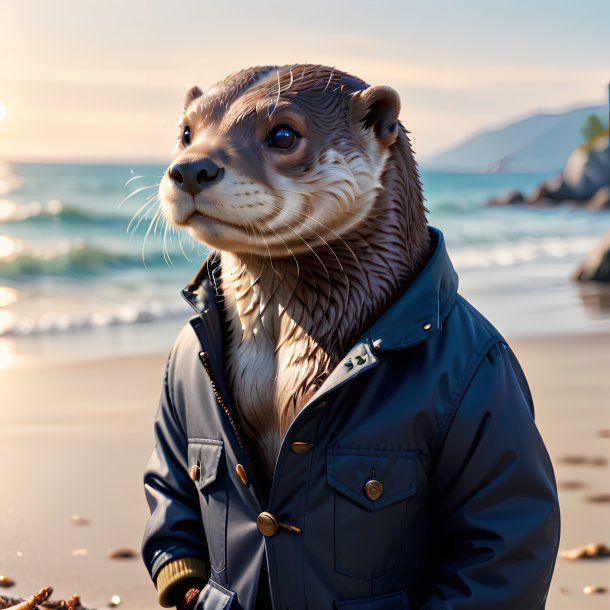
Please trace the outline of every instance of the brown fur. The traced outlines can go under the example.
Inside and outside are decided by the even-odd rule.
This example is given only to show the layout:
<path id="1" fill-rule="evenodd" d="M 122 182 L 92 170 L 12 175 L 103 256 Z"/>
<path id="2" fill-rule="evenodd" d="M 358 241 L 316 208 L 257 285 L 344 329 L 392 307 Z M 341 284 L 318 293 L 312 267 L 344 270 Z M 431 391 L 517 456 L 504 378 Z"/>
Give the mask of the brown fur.
<path id="1" fill-rule="evenodd" d="M 255 444 L 265 470 L 270 477 L 281 441 L 290 423 L 355 341 L 413 280 L 429 256 L 429 239 L 421 186 L 406 129 L 396 121 L 398 98 L 390 88 L 368 88 L 362 81 L 337 70 L 320 66 L 301 65 L 247 70 L 232 76 L 187 103 L 186 117 L 199 119 L 210 135 L 177 156 L 204 154 L 245 178 L 233 182 L 231 204 L 237 207 L 230 222 L 254 213 L 241 230 L 244 236 L 223 248 L 222 237 L 230 234 L 221 224 L 220 237 L 200 225 L 194 235 L 221 250 L 221 285 L 230 331 L 226 341 L 226 376 L 243 427 Z M 272 124 L 294 123 L 307 134 L 293 153 L 279 152 L 259 146 Z M 210 196 L 197 205 L 214 219 L 226 211 L 226 205 Z M 244 184 L 245 193 L 235 189 L 235 184 Z"/>

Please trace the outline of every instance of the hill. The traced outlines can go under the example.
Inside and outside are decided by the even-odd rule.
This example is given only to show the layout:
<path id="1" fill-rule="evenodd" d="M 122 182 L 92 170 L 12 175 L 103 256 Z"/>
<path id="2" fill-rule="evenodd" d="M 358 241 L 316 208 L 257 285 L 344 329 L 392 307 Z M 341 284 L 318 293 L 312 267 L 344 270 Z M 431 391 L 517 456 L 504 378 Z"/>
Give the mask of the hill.
<path id="1" fill-rule="evenodd" d="M 585 142 L 580 130 L 591 114 L 597 113 L 605 123 L 608 112 L 607 105 L 578 108 L 562 113 L 544 113 L 536 114 L 511 123 L 503 127 L 490 129 L 472 136 L 461 143 L 437 154 L 422 158 L 419 161 L 424 169 L 464 172 L 557 172 L 561 171 L 573 149 Z"/>

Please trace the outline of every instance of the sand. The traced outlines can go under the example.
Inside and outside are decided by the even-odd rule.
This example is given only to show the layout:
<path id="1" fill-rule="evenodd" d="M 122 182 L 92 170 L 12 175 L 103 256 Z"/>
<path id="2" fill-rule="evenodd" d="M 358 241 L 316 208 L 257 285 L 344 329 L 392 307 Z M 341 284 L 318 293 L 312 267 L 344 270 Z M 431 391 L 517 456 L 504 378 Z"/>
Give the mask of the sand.
<path id="1" fill-rule="evenodd" d="M 140 559 L 111 560 L 106 553 L 117 546 L 138 550 L 148 514 L 142 487 L 142 474 L 153 445 L 152 425 L 161 384 L 166 355 L 151 355 L 0 372 L 0 574 L 7 574 L 17 582 L 13 588 L 0 591 L 13 596 L 28 596 L 45 584 L 53 585 L 57 597 L 80 593 L 84 606 L 106 608 L 112 595 L 120 595 L 124 609 L 157 608 L 154 588 Z M 610 502 L 587 502 L 588 496 L 610 494 L 610 465 L 565 464 L 561 459 L 577 456 L 610 460 L 610 439 L 598 435 L 598 431 L 610 428 L 610 335 L 579 335 L 562 337 L 526 339 L 511 342 L 527 374 L 534 397 L 538 423 L 556 468 L 562 511 L 563 528 L 561 548 L 570 548 L 591 542 L 610 543 Z M 583 588 L 588 585 L 610 586 L 610 560 L 569 561 L 559 558 L 547 608 L 554 610 L 610 608 L 610 595 L 583 595 Z M 75 513 L 91 521 L 89 525 L 75 525 L 70 518 Z"/>

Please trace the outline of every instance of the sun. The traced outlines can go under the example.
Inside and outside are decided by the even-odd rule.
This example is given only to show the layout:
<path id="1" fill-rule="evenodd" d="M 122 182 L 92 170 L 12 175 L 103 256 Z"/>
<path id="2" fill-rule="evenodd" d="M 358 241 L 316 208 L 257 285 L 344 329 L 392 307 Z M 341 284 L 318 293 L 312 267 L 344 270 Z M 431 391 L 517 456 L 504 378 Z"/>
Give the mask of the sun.
<path id="1" fill-rule="evenodd" d="M 5 104 L 1 101 L 0 102 L 0 123 L 4 121 L 7 115 L 7 109 Z"/>

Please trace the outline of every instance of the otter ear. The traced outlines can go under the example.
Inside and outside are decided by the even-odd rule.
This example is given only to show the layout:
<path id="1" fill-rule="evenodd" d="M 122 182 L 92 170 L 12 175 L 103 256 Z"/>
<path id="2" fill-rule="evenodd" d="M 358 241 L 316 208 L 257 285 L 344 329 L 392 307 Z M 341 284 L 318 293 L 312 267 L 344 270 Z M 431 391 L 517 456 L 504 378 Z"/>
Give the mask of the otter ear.
<path id="1" fill-rule="evenodd" d="M 350 113 L 354 121 L 368 131 L 372 127 L 377 138 L 384 146 L 390 146 L 396 140 L 398 133 L 398 117 L 400 110 L 400 99 L 398 93 L 392 88 L 385 86 L 377 86 L 358 91 L 351 95 L 349 102 Z"/>
<path id="2" fill-rule="evenodd" d="M 195 85 L 188 88 L 184 95 L 183 102 L 183 110 L 186 111 L 186 110 L 192 102 L 203 94 L 202 90 L 197 86 Z"/>

